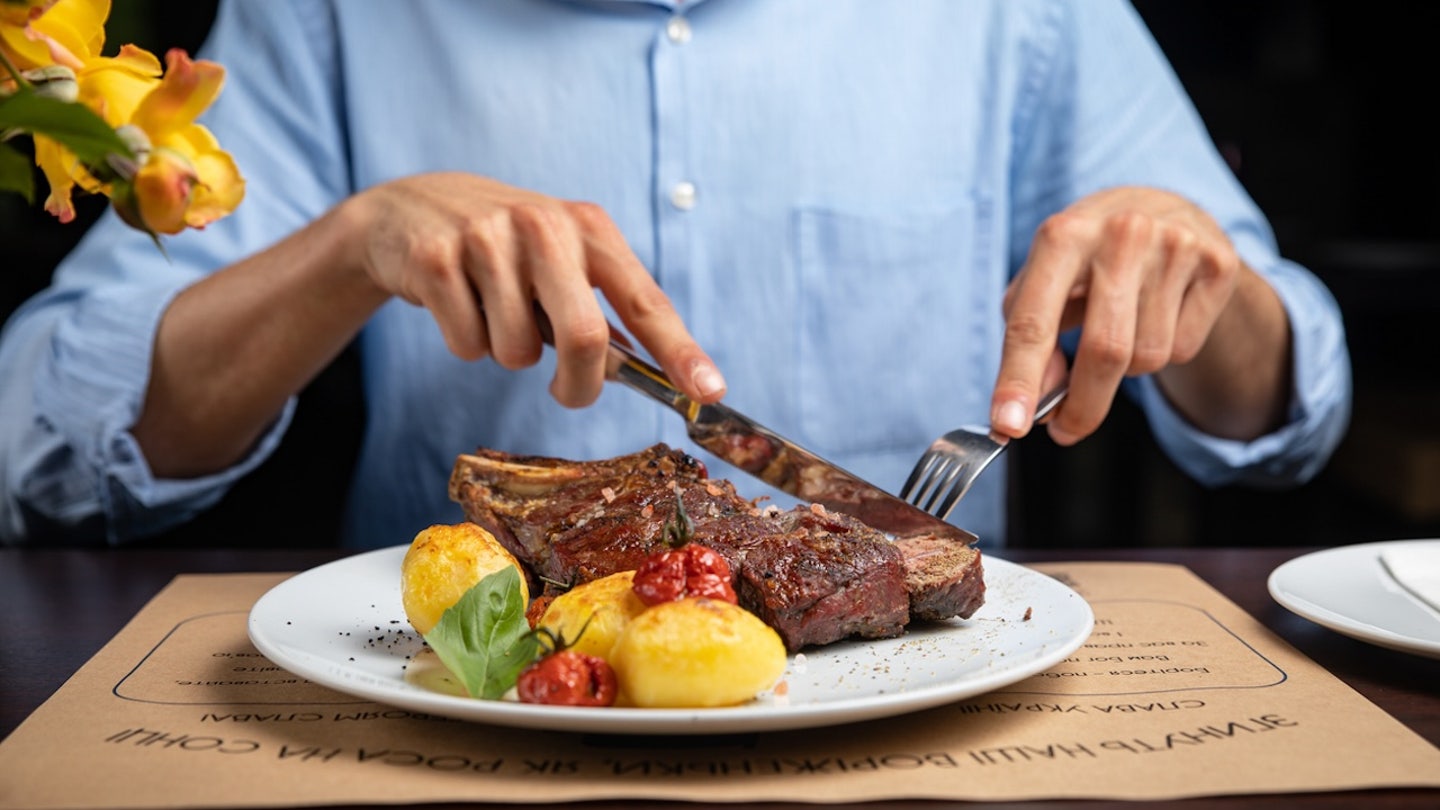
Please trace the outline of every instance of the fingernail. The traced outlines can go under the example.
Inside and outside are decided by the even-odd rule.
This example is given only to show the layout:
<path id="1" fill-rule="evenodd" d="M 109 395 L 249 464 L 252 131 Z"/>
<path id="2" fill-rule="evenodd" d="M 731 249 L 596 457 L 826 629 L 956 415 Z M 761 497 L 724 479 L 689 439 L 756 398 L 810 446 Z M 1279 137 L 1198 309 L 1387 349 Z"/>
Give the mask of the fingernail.
<path id="1" fill-rule="evenodd" d="M 726 386 L 726 382 L 717 369 L 710 365 L 702 363 L 696 367 L 692 375 L 692 383 L 702 397 L 709 398 L 724 393 Z"/>
<path id="2" fill-rule="evenodd" d="M 996 412 L 993 427 L 1000 428 L 1008 432 L 1017 432 L 1024 429 L 1027 417 L 1024 407 L 1019 403 L 1012 400 L 1003 404 Z"/>

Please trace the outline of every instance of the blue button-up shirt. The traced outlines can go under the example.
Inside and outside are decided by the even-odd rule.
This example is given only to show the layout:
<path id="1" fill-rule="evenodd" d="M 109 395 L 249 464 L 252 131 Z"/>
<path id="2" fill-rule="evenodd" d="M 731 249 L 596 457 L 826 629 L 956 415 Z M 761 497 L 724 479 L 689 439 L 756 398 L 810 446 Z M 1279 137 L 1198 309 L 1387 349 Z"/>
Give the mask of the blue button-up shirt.
<path id="1" fill-rule="evenodd" d="M 1338 308 L 1307 270 L 1279 257 L 1267 223 L 1217 154 L 1171 70 L 1130 6 L 1119 0 L 906 0 L 697 0 L 678 2 L 228 0 L 202 53 L 228 68 L 227 86 L 205 120 L 248 178 L 248 196 L 236 213 L 204 230 L 167 239 L 168 260 L 146 238 L 110 218 L 97 225 L 59 271 L 56 283 L 9 322 L 0 353 L 1 534 L 12 540 L 54 525 L 100 527 L 112 543 L 192 517 L 270 454 L 286 432 L 293 403 L 249 457 L 232 469 L 195 480 L 155 480 L 127 429 L 140 410 L 156 323 L 174 294 L 200 276 L 284 237 L 357 190 L 414 173 L 458 169 L 605 207 L 728 379 L 730 405 L 893 492 L 932 438 L 958 425 L 985 421 L 1001 352 L 1001 294 L 1042 220 L 1087 193 L 1125 183 L 1172 189 L 1200 203 L 1225 227 L 1245 261 L 1275 284 L 1293 321 L 1295 376 L 1289 424 L 1253 442 L 1223 441 L 1192 430 L 1145 378 L 1128 385 L 1173 460 L 1203 482 L 1295 483 L 1315 474 L 1337 442 L 1348 418 L 1349 369 Z M 751 497 L 775 494 L 692 445 L 678 416 L 621 387 L 606 391 L 594 407 L 567 411 L 547 396 L 553 358 L 520 373 L 451 356 L 428 312 L 395 299 L 379 311 L 360 336 L 368 419 L 347 513 L 346 540 L 358 548 L 407 543 L 426 525 L 463 519 L 445 487 L 455 456 L 477 446 L 582 459 L 629 453 L 661 440 L 692 451 Z M 986 473 L 951 518 L 993 544 L 1004 540 L 1004 472 Z"/>

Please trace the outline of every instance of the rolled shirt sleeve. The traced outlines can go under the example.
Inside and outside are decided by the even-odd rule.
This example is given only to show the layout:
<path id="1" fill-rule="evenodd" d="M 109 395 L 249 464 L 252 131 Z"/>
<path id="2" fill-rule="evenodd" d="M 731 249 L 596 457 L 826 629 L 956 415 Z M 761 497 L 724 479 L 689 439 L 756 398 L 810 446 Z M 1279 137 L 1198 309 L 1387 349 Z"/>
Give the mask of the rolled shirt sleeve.
<path id="1" fill-rule="evenodd" d="M 1266 488 L 1289 487 L 1309 481 L 1321 470 L 1348 427 L 1351 402 L 1351 368 L 1341 319 L 1331 294 L 1312 275 L 1283 260 L 1264 274 L 1279 295 L 1289 318 L 1293 341 L 1293 383 L 1286 423 L 1273 432 L 1249 441 L 1224 440 L 1196 430 L 1172 407 L 1150 375 L 1136 380 L 1135 391 L 1159 445 L 1180 468 L 1203 485 L 1214 487 L 1235 484 Z"/>
<path id="2" fill-rule="evenodd" d="M 336 43 L 329 3 L 300 0 L 290 3 L 223 2 L 210 39 L 198 56 L 215 59 L 227 68 L 227 83 L 217 103 L 202 117 L 247 177 L 247 196 L 235 213 L 204 228 L 165 237 L 163 249 L 108 210 L 57 269 L 52 285 L 24 304 L 7 320 L 0 344 L 0 379 L 17 382 L 0 388 L 0 543 L 81 542 L 123 543 L 183 523 L 218 502 L 235 482 L 261 464 L 279 444 L 297 404 L 293 396 L 247 455 L 225 471 L 184 480 L 155 478 L 129 429 L 138 416 L 149 377 L 152 348 L 160 318 L 178 292 L 205 275 L 286 236 L 348 193 L 348 173 L 338 116 L 333 61 Z"/>
<path id="3" fill-rule="evenodd" d="M 6 332 L 0 356 L 0 367 L 8 379 L 29 379 L 30 385 L 7 386 L 0 398 L 6 417 L 0 424 L 0 440 L 5 443 L 0 538 L 7 542 L 36 542 L 62 536 L 68 540 L 115 543 L 152 534 L 189 520 L 218 501 L 231 485 L 259 465 L 276 448 L 296 406 L 293 398 L 245 459 L 220 473 L 182 480 L 155 478 L 129 429 L 139 414 L 149 376 L 152 343 L 158 319 L 182 285 L 157 264 L 151 283 L 105 286 L 83 291 L 65 286 L 55 287 L 28 303 Z M 109 247 L 102 232 L 80 254 Z"/>

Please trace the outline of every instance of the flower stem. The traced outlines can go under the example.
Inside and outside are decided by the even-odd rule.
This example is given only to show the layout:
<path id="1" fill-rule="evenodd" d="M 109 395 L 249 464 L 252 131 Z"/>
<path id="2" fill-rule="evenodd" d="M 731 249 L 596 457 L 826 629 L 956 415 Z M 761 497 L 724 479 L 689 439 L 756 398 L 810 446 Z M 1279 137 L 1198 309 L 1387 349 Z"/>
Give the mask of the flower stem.
<path id="1" fill-rule="evenodd" d="M 0 49 L 0 61 L 3 65 L 18 88 L 24 88 L 29 87 L 29 83 L 18 69 L 13 63 L 3 49 Z"/>

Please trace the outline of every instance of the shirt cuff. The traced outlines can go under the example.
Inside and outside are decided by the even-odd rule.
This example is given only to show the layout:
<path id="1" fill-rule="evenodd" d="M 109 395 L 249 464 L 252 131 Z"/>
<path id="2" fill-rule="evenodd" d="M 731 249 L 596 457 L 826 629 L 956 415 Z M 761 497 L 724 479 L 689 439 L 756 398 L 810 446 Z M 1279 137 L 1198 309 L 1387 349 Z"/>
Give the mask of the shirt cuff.
<path id="1" fill-rule="evenodd" d="M 1303 407 L 1292 397 L 1287 423 L 1276 431 L 1248 441 L 1219 438 L 1200 431 L 1179 414 L 1160 390 L 1152 376 L 1146 376 L 1135 381 L 1137 395 L 1152 431 L 1161 447 L 1174 462 L 1204 486 L 1217 487 L 1244 479 L 1259 483 L 1268 476 L 1248 474 L 1263 471 L 1267 463 L 1283 455 L 1300 434 L 1305 416 Z M 1289 476 L 1283 476 L 1276 484 L 1289 483 Z"/>
<path id="2" fill-rule="evenodd" d="M 1135 379 L 1135 392 L 1161 447 L 1178 466 L 1204 485 L 1214 487 L 1235 483 L 1263 487 L 1289 487 L 1308 481 L 1324 467 L 1347 429 L 1351 403 L 1351 369 L 1341 318 L 1330 294 L 1314 277 L 1283 260 L 1265 274 L 1280 297 L 1289 318 L 1292 337 L 1293 380 L 1286 423 L 1273 432 L 1249 441 L 1223 439 L 1202 433 L 1177 412 L 1162 393 L 1152 376 Z"/>

